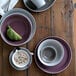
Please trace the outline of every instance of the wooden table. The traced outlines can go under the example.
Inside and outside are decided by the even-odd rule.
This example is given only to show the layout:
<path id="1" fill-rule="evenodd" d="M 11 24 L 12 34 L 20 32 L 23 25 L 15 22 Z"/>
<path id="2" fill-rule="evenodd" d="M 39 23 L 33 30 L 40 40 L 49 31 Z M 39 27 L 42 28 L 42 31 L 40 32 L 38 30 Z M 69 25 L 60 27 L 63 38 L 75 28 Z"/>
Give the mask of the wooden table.
<path id="1" fill-rule="evenodd" d="M 8 58 L 11 51 L 14 47 L 7 45 L 0 37 L 0 76 L 76 76 L 76 74 L 75 67 L 76 69 L 75 62 L 75 50 L 74 45 L 75 47 L 76 42 L 73 40 L 76 40 L 75 37 L 76 39 L 75 35 L 76 36 L 74 32 L 73 34 L 73 1 L 71 0 L 57 0 L 52 8 L 51 8 L 44 12 L 38 13 L 33 13 L 31 12 L 34 17 L 35 17 L 37 25 L 37 28 L 36 33 L 34 37 L 28 44 L 22 46 L 27 48 L 31 51 L 34 52 L 35 47 L 41 39 L 42 39 L 48 36 L 58 36 L 66 40 L 70 45 L 72 49 L 73 56 L 72 61 L 70 65 L 66 70 L 61 73 L 53 75 L 51 74 L 47 74 L 40 70 L 35 63 L 34 59 L 33 57 L 33 61 L 32 64 L 30 68 L 24 71 L 18 71 L 12 68 L 10 64 L 9 65 L 9 61 Z M 27 10 L 24 5 L 22 1 L 23 0 L 20 0 L 16 7 L 25 8 L 23 9 Z M 74 41 L 74 43 L 72 42 Z"/>

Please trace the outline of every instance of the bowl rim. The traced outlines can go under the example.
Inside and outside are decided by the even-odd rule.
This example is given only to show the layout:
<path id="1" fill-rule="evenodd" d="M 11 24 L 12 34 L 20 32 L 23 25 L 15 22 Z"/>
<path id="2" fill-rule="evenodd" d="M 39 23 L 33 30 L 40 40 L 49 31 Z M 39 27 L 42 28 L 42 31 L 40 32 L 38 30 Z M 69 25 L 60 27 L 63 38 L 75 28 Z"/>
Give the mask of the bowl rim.
<path id="1" fill-rule="evenodd" d="M 26 69 L 30 67 L 32 63 L 32 57 L 31 53 L 29 49 L 22 47 L 18 47 L 21 49 L 26 50 L 29 55 L 30 55 L 30 59 L 29 64 L 25 67 L 20 67 L 20 68 L 14 65 L 12 61 L 12 57 L 16 49 L 16 46 L 10 53 L 9 58 L 9 62 L 12 67 L 17 70 L 21 71 Z"/>

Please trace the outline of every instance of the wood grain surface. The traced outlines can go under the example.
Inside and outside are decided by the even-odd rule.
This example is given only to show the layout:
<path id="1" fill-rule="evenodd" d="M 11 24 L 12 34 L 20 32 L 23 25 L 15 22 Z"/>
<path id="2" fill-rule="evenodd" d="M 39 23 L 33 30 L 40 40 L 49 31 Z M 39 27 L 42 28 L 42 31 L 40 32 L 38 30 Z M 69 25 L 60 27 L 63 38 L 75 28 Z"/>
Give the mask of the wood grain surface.
<path id="1" fill-rule="evenodd" d="M 74 49 L 75 49 L 75 65 L 76 65 L 76 7 L 74 8 L 73 44 L 74 44 Z M 76 4 L 76 0 L 73 0 L 73 4 Z M 75 66 L 75 73 L 76 73 L 76 66 Z M 75 75 L 76 75 L 76 74 Z"/>
<path id="2" fill-rule="evenodd" d="M 33 61 L 30 67 L 31 68 L 26 69 L 28 70 L 22 71 L 18 71 L 12 68 L 10 64 L 9 65 L 9 61 L 8 58 L 11 51 L 14 47 L 7 45 L 0 37 L 0 76 L 76 76 L 76 68 L 75 64 L 76 66 L 75 60 L 76 54 L 75 56 L 76 52 L 76 29 L 75 31 L 76 26 L 74 24 L 76 23 L 75 19 L 76 21 L 76 9 L 73 14 L 73 12 L 74 8 L 73 10 L 73 0 L 57 0 L 52 8 L 51 8 L 44 12 L 38 13 L 29 12 L 35 17 L 36 21 L 37 26 L 36 24 L 37 29 L 34 37 L 28 44 L 22 46 L 27 48 L 32 52 L 34 52 L 36 46 L 40 40 L 48 36 L 57 36 L 62 38 L 66 40 L 70 45 L 71 46 L 73 55 L 72 56 L 72 61 L 69 67 L 64 71 L 58 74 L 52 75 L 54 74 L 49 74 L 45 73 L 39 69 L 35 63 L 34 59 L 33 57 Z M 18 4 L 17 3 L 16 7 L 22 8 L 28 11 L 29 11 L 24 5 L 22 1 L 23 0 L 20 0 Z"/>

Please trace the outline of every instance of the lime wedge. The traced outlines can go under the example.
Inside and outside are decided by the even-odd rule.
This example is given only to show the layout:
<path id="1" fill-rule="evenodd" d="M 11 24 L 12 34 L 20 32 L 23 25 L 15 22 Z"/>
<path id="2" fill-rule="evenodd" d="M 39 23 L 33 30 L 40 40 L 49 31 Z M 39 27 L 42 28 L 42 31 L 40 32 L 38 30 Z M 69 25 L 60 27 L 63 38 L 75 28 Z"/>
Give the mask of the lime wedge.
<path id="1" fill-rule="evenodd" d="M 23 37 L 19 35 L 16 31 L 11 28 L 11 26 L 8 26 L 7 33 L 7 37 L 12 40 L 21 40 L 22 38 Z"/>

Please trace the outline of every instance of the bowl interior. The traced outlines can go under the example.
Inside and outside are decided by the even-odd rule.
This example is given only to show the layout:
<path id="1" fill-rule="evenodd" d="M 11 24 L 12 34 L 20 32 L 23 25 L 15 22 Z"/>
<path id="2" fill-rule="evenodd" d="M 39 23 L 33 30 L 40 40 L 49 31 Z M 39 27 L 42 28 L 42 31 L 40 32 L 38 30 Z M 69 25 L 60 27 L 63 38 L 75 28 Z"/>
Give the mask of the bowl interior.
<path id="1" fill-rule="evenodd" d="M 14 45 L 15 43 L 15 45 L 23 43 L 27 41 L 30 35 L 31 31 L 31 23 L 30 19 L 26 16 L 24 16 L 20 14 L 14 14 L 7 16 L 3 21 L 1 27 L 1 33 L 4 40 L 5 41 L 8 43 L 9 43 Z M 7 38 L 6 34 L 7 28 L 8 25 L 12 27 L 16 32 L 22 36 L 22 40 L 18 41 L 13 41 Z"/>
<path id="2" fill-rule="evenodd" d="M 29 63 L 30 62 L 30 56 L 25 48 L 25 50 L 22 50 L 22 49 L 20 50 L 16 49 L 14 54 L 12 55 L 12 61 L 15 66 L 21 68 L 27 66 Z M 20 59 L 23 58 L 21 61 L 18 58 L 20 58 Z M 20 62 L 23 61 L 23 62 Z M 20 58 L 20 57 L 22 57 Z"/>

